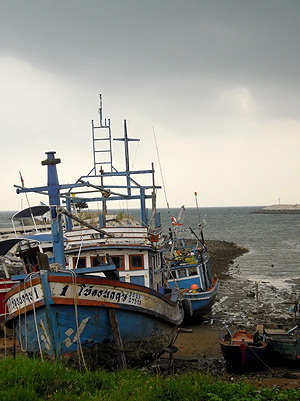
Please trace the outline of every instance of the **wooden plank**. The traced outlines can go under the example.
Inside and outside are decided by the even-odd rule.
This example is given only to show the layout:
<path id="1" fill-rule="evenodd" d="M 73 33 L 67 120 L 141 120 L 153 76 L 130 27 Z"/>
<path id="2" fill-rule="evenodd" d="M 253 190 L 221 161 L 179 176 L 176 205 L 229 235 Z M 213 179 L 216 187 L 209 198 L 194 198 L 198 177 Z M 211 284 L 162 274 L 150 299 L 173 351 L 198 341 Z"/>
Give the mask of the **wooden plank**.
<path id="1" fill-rule="evenodd" d="M 125 354 L 123 349 L 123 345 L 120 333 L 119 326 L 117 318 L 115 309 L 109 309 L 109 318 L 113 333 L 116 346 L 116 351 L 117 351 L 120 368 L 128 369 L 127 368 L 127 366 Z"/>

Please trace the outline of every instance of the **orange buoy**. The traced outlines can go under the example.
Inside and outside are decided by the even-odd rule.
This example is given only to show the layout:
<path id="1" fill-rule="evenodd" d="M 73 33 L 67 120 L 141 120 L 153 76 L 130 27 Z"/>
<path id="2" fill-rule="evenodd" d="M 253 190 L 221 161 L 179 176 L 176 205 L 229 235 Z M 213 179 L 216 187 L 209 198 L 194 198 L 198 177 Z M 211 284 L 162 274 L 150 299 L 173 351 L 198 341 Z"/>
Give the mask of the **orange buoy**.
<path id="1" fill-rule="evenodd" d="M 191 286 L 191 290 L 195 290 L 199 288 L 197 284 L 192 284 Z"/>

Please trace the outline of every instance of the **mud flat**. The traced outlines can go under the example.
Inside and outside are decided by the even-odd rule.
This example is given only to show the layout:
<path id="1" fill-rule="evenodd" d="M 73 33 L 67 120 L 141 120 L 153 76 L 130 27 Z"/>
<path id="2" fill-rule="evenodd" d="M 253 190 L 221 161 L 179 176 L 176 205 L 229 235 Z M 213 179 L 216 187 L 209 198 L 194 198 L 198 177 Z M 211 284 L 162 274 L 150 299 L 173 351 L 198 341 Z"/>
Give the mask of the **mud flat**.
<path id="1" fill-rule="evenodd" d="M 184 327 L 187 332 L 179 334 L 175 344 L 178 350 L 174 355 L 174 367 L 180 372 L 187 370 L 207 371 L 219 378 L 232 381 L 248 380 L 261 386 L 274 386 L 300 388 L 300 363 L 287 366 L 273 366 L 264 365 L 261 371 L 251 372 L 244 375 L 233 374 L 227 371 L 219 343 L 221 333 L 226 333 L 225 324 L 234 332 L 242 327 L 254 334 L 257 324 L 262 324 L 266 327 L 290 328 L 300 323 L 299 315 L 295 316 L 290 310 L 299 294 L 299 279 L 288 283 L 286 288 L 276 288 L 270 283 L 264 282 L 256 283 L 252 281 L 242 279 L 235 258 L 246 252 L 245 248 L 241 248 L 234 244 L 218 241 L 206 241 L 208 250 L 211 256 L 211 264 L 213 272 L 218 274 L 220 278 L 220 287 L 217 299 L 209 316 L 204 321 Z"/>

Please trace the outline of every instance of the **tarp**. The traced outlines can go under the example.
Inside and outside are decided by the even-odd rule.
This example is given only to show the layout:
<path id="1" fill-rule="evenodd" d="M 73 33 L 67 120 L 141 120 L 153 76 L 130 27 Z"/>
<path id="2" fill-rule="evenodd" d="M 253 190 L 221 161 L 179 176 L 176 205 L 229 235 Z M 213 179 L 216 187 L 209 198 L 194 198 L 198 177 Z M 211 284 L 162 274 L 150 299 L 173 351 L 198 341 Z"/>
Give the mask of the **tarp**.
<path id="1" fill-rule="evenodd" d="M 34 217 L 43 215 L 49 211 L 49 207 L 45 205 L 41 205 L 37 206 L 33 206 L 29 208 L 24 209 L 16 213 L 12 218 L 13 219 L 18 219 L 30 217 L 31 217 L 32 214 Z"/>

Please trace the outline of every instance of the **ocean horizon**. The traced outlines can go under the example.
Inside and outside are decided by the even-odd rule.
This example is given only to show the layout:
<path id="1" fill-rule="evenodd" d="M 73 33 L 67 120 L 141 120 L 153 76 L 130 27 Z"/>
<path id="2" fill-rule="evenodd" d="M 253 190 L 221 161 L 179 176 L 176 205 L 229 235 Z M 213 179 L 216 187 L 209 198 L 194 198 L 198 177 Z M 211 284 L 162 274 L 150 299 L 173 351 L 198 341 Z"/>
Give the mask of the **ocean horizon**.
<path id="1" fill-rule="evenodd" d="M 253 214 L 260 206 L 242 207 L 220 207 L 186 208 L 183 224 L 185 229 L 184 236 L 190 236 L 191 228 L 196 231 L 201 220 L 205 239 L 210 240 L 216 240 L 232 242 L 248 249 L 248 253 L 236 259 L 234 264 L 231 268 L 240 278 L 257 282 L 263 282 L 279 288 L 289 288 L 292 282 L 300 278 L 300 214 Z M 158 209 L 161 215 L 161 221 L 165 234 L 171 226 L 171 215 L 177 218 L 180 208 Z M 12 227 L 11 221 L 14 211 L 0 211 L 0 228 Z M 137 209 L 122 209 L 123 212 L 138 218 L 139 214 Z M 108 213 L 113 213 L 121 210 L 112 209 Z"/>

